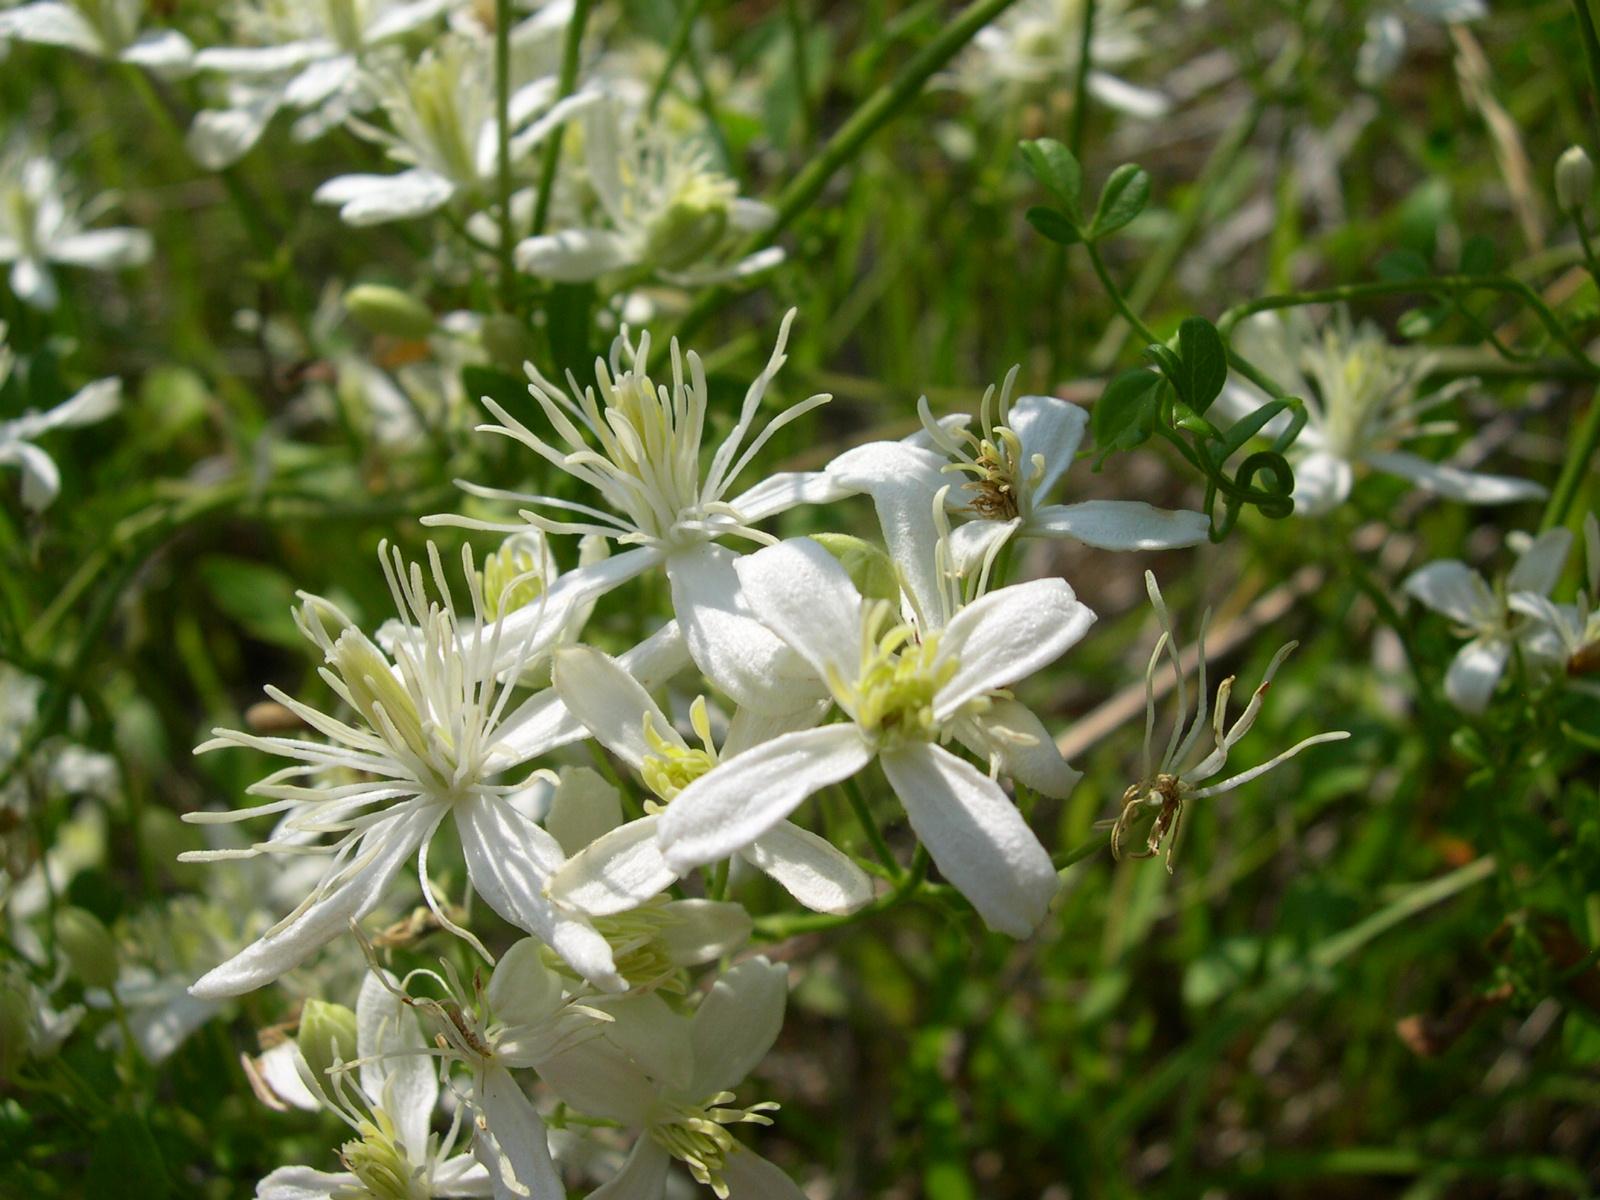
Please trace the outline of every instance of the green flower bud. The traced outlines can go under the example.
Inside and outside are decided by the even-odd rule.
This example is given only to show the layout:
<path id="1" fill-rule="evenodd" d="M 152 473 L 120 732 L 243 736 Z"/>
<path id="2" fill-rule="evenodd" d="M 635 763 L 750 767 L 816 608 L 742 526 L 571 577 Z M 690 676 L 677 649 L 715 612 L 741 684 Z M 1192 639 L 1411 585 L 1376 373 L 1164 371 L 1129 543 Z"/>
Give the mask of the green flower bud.
<path id="1" fill-rule="evenodd" d="M 883 550 L 862 539 L 849 535 L 834 533 L 818 533 L 810 536 L 839 561 L 863 597 L 869 600 L 880 599 L 898 603 L 900 595 L 897 575 L 892 561 Z"/>
<path id="2" fill-rule="evenodd" d="M 434 330 L 435 316 L 422 301 L 396 288 L 384 285 L 364 284 L 349 289 L 344 296 L 344 305 L 351 317 L 369 332 L 413 340 L 424 339 Z"/>
<path id="3" fill-rule="evenodd" d="M 111 989 L 118 976 L 117 949 L 114 940 L 102 922 L 90 912 L 78 907 L 65 907 L 56 914 L 55 931 L 58 945 L 78 979 L 88 987 Z"/>
<path id="4" fill-rule="evenodd" d="M 1581 147 L 1574 145 L 1562 153 L 1558 159 L 1555 170 L 1555 186 L 1558 204 L 1562 211 L 1580 210 L 1590 199 L 1594 184 L 1594 167 L 1589 157 Z"/>
<path id="5" fill-rule="evenodd" d="M 663 269 L 675 271 L 692 267 L 714 252 L 728 232 L 730 203 L 736 193 L 730 181 L 717 177 L 705 177 L 689 184 L 654 222 L 648 234 L 646 256 L 648 260 Z"/>
<path id="6" fill-rule="evenodd" d="M 315 1080 L 323 1087 L 329 1070 L 337 1062 L 351 1062 L 357 1055 L 356 1014 L 347 1007 L 314 999 L 305 1001 L 300 1019 L 297 1043 L 301 1053 Z"/>

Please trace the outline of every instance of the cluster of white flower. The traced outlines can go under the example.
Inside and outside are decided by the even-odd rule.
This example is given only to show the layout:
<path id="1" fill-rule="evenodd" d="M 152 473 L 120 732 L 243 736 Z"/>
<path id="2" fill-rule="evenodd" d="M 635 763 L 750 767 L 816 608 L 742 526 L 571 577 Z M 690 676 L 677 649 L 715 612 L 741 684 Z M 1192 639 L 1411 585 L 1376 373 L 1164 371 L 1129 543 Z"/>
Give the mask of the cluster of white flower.
<path id="1" fill-rule="evenodd" d="M 381 1178 L 411 1180 L 418 1196 L 512 1178 L 535 1195 L 561 1195 L 539 1110 L 507 1071 L 533 1071 L 562 1109 L 641 1131 L 621 1171 L 595 1195 L 658 1197 L 671 1159 L 720 1195 L 798 1195 L 785 1175 L 742 1147 L 726 1126 L 767 1122 L 764 1105 L 732 1108 L 732 1091 L 778 1034 L 785 973 L 757 957 L 724 972 L 695 1007 L 687 969 L 733 954 L 752 932 L 751 916 L 725 897 L 730 868 L 756 867 L 806 908 L 843 917 L 872 905 L 883 885 L 801 816 L 807 798 L 878 764 L 927 860 L 992 929 L 1022 939 L 1038 929 L 1060 885 L 1057 870 L 1011 794 L 1017 787 L 1064 798 L 1079 780 L 1042 720 L 1011 691 L 1080 641 L 1095 617 L 1060 577 L 1008 583 L 1006 546 L 1017 537 L 1071 537 L 1108 549 L 1179 548 L 1206 539 L 1205 518 L 1133 501 L 1047 502 L 1084 435 L 1084 411 L 1056 397 L 987 395 L 979 416 L 932 417 L 907 441 L 857 446 L 820 471 L 779 474 L 736 488 L 774 431 L 830 399 L 815 395 L 759 421 L 782 364 L 792 313 L 721 444 L 709 450 L 707 377 L 699 355 L 671 346 L 668 383 L 652 378 L 649 336 L 621 335 L 591 385 L 563 390 L 530 367 L 531 392 L 551 430 L 548 440 L 491 399 L 488 431 L 513 440 L 590 490 L 585 500 L 463 486 L 471 495 L 515 509 L 514 521 L 444 515 L 432 521 L 510 535 L 482 566 L 465 550 L 457 585 L 437 552 L 409 566 L 389 548 L 381 558 L 400 616 L 369 636 L 327 599 L 306 595 L 296 617 L 347 715 L 328 714 L 272 688 L 268 694 L 318 737 L 221 731 L 201 751 L 240 745 L 290 760 L 252 788 L 260 807 L 191 814 L 203 823 L 276 818 L 264 841 L 189 853 L 189 860 L 322 856 L 321 876 L 287 916 L 192 987 L 212 1001 L 267 985 L 369 916 L 411 860 L 431 917 L 487 960 L 489 951 L 429 872 L 430 851 L 442 824 L 455 829 L 471 891 L 528 938 L 501 959 L 485 991 L 445 973 L 370 983 L 350 1027 L 368 1032 L 331 1060 L 302 1017 L 300 1083 L 277 1094 L 338 1111 L 359 1136 L 343 1150 L 346 1176 L 288 1167 L 263 1182 L 262 1196 L 324 1195 Z M 1223 725 L 1229 684 L 1222 685 L 1213 729 L 1202 711 L 1126 798 L 1127 811 L 1215 794 L 1257 775 L 1326 734 L 1224 784 L 1205 786 L 1256 717 L 1265 684 L 1233 727 Z M 655 570 L 666 574 L 673 619 L 616 657 L 582 641 L 589 612 L 603 595 Z M 758 527 L 786 509 L 859 495 L 874 500 L 886 548 L 836 533 L 780 540 Z M 380 1048 L 383 1037 L 406 1039 L 419 1013 L 464 1106 L 442 1142 L 430 1133 L 436 1077 Z M 619 787 L 573 762 L 570 748 L 592 738 L 629 770 Z M 657 698 L 692 669 L 702 683 L 683 734 Z M 558 571 L 548 539 L 584 537 L 583 563 Z M 480 1167 L 449 1152 L 466 1123 Z M 573 1147 L 581 1122 L 554 1143 L 574 1163 L 595 1160 Z M 760 547 L 742 555 L 725 538 Z"/>

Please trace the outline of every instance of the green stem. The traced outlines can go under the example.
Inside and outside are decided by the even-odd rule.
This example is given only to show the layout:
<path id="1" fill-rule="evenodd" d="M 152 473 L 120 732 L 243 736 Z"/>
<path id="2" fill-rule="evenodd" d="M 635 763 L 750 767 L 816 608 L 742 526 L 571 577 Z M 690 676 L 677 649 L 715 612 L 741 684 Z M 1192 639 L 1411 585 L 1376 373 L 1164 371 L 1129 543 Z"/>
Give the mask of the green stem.
<path id="1" fill-rule="evenodd" d="M 1073 848 L 1053 858 L 1053 864 L 1059 873 L 1063 874 L 1074 865 L 1094 855 L 1109 845 L 1110 837 L 1109 830 L 1097 834 Z"/>
<path id="2" fill-rule="evenodd" d="M 734 258 L 742 258 L 772 244 L 818 197 L 836 172 L 857 155 L 864 144 L 882 127 L 917 96 L 928 79 L 941 69 L 984 27 L 1006 11 L 1017 0 L 974 0 L 943 28 L 942 32 L 913 56 L 895 77 L 875 91 L 830 138 L 819 153 L 800 171 L 780 193 L 775 202 L 776 218 L 769 227 L 751 237 Z M 687 337 L 734 294 L 726 287 L 708 289 L 686 315 L 677 330 L 678 337 Z"/>
<path id="3" fill-rule="evenodd" d="M 1551 529 L 1564 523 L 1588 470 L 1588 466 L 1600 441 L 1600 391 L 1596 392 L 1571 441 L 1567 454 L 1540 523 L 1540 531 Z"/>
<path id="4" fill-rule="evenodd" d="M 871 812 L 870 807 L 855 778 L 851 777 L 844 780 L 843 789 L 854 813 L 868 839 L 875 856 L 891 875 L 900 875 L 901 869 Z"/>
<path id="5" fill-rule="evenodd" d="M 1555 340 L 1593 377 L 1600 377 L 1600 366 L 1593 362 L 1540 297 L 1524 283 L 1504 276 L 1466 276 L 1455 275 L 1397 280 L 1380 280 L 1264 297 L 1234 306 L 1225 312 L 1217 323 L 1225 337 L 1238 322 L 1255 313 L 1316 304 L 1337 303 L 1384 296 L 1415 294 L 1455 296 L 1482 290 L 1512 295 L 1528 306 Z"/>
<path id="6" fill-rule="evenodd" d="M 808 146 L 815 138 L 814 119 L 811 106 L 811 92 L 807 54 L 805 20 L 800 8 L 800 0 L 785 0 L 785 11 L 791 48 L 792 62 L 803 144 Z"/>
<path id="7" fill-rule="evenodd" d="M 1122 318 L 1149 344 L 1159 344 L 1165 341 L 1154 333 L 1128 304 L 1118 286 L 1111 277 L 1094 242 L 1085 241 L 1084 245 L 1095 274 Z"/>
<path id="8" fill-rule="evenodd" d="M 1095 18 L 1096 0 L 1083 0 L 1077 74 L 1074 83 L 1074 100 L 1069 137 L 1069 147 L 1074 158 L 1082 163 L 1082 149 L 1088 104 L 1087 82 L 1091 65 L 1093 26 Z"/>
<path id="9" fill-rule="evenodd" d="M 809 913 L 784 914 L 759 918 L 755 921 L 755 937 L 762 941 L 780 941 L 799 934 L 820 932 L 844 927 L 891 909 L 924 892 L 933 890 L 933 885 L 926 885 L 925 880 L 930 861 L 925 847 L 918 845 L 909 868 L 893 888 L 854 912 L 845 914 Z"/>
<path id="10" fill-rule="evenodd" d="M 592 6 L 592 0 L 576 0 L 571 20 L 567 28 L 559 77 L 557 103 L 572 95 L 576 89 L 582 39 Z M 532 236 L 540 236 L 547 225 L 555 180 L 564 139 L 562 129 L 552 130 L 545 147 L 531 230 Z"/>
<path id="11" fill-rule="evenodd" d="M 500 233 L 498 252 L 500 271 L 499 287 L 502 306 L 508 310 L 512 307 L 515 292 L 514 251 L 516 240 L 511 204 L 512 182 L 510 115 L 511 72 L 510 57 L 510 38 L 513 16 L 511 0 L 495 0 L 495 24 L 494 47 L 497 124 L 497 193 Z M 559 145 L 559 133 L 552 133 L 552 145 Z"/>
<path id="12" fill-rule="evenodd" d="M 1600 39 L 1588 0 L 1572 0 L 1579 26 L 1593 91 L 1591 98 L 1591 117 L 1600 128 Z"/>
<path id="13" fill-rule="evenodd" d="M 669 44 L 667 57 L 652 89 L 646 108 L 647 114 L 652 117 L 656 114 L 661 100 L 670 84 L 671 75 L 688 49 L 694 25 L 706 0 L 687 0 L 683 7 Z"/>

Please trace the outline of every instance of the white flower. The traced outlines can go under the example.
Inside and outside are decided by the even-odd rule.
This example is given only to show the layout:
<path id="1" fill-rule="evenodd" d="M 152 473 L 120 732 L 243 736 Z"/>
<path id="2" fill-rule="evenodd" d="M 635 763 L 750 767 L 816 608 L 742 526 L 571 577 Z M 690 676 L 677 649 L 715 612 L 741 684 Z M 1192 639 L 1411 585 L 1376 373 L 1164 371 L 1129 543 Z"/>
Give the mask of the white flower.
<path id="1" fill-rule="evenodd" d="M 1008 397 L 1017 372 L 1008 373 L 995 409 L 993 387 L 984 394 L 978 433 L 968 432 L 966 416 L 934 421 L 924 397 L 918 403 L 924 431 L 905 441 L 869 443 L 846 452 L 828 464 L 827 473 L 844 490 L 865 492 L 873 498 L 887 546 L 905 575 L 905 582 L 919 608 L 928 612 L 942 585 L 934 576 L 934 545 L 939 536 L 932 512 L 934 496 L 952 482 L 952 475 L 968 477 L 946 493 L 950 511 L 975 518 L 952 531 L 951 563 L 959 572 L 984 571 L 1008 539 L 1030 537 L 1069 539 L 1110 550 L 1152 550 L 1191 546 L 1207 540 L 1210 522 L 1202 512 L 1160 510 L 1143 501 L 1094 500 L 1055 505 L 1044 501 L 1074 461 L 1089 419 L 1084 408 L 1050 396 L 1024 396 L 1012 405 Z"/>
<path id="2" fill-rule="evenodd" d="M 257 1184 L 256 1200 L 344 1200 L 348 1197 L 381 1197 L 387 1200 L 426 1200 L 431 1197 L 496 1195 L 488 1172 L 468 1154 L 451 1154 L 460 1125 L 456 1122 L 442 1139 L 430 1131 L 440 1091 L 437 1073 L 414 1012 L 402 1003 L 391 982 L 372 972 L 363 983 L 355 1012 L 357 1060 L 338 1065 L 318 1079 L 297 1049 L 286 1050 L 283 1060 L 293 1065 L 298 1087 L 274 1087 L 277 1095 L 303 1106 L 309 1100 L 340 1118 L 357 1135 L 339 1149 L 344 1172 L 328 1173 L 304 1165 L 275 1169 Z"/>
<path id="3" fill-rule="evenodd" d="M 325 182 L 313 193 L 315 202 L 338 206 L 346 224 L 365 225 L 424 216 L 461 197 L 484 199 L 492 194 L 498 167 L 498 126 L 491 42 L 450 36 L 429 50 L 416 63 L 375 72 L 370 80 L 392 128 L 389 132 L 362 123 L 357 130 L 386 148 L 390 158 L 410 167 L 395 175 L 345 174 Z M 595 97 L 583 92 L 557 100 L 558 81 L 548 74 L 515 89 L 509 101 L 510 157 L 518 173 L 534 147 Z"/>
<path id="4" fill-rule="evenodd" d="M 1600 519 L 1591 511 L 1585 517 L 1583 525 L 1586 569 L 1585 587 L 1579 590 L 1572 604 L 1556 604 L 1548 598 L 1548 591 L 1512 590 L 1513 584 L 1508 581 L 1508 606 L 1537 623 L 1526 634 L 1526 643 L 1531 653 L 1541 659 L 1561 663 L 1567 675 L 1574 677 L 1593 674 L 1600 665 L 1597 654 L 1600 650 Z M 1587 683 L 1588 690 L 1594 691 L 1594 683 Z"/>
<path id="5" fill-rule="evenodd" d="M 56 164 L 46 156 L 30 154 L 18 143 L 0 159 L 0 264 L 11 264 L 10 287 L 20 300 L 39 309 L 52 310 L 58 302 L 58 291 L 50 269 L 50 264 L 108 270 L 140 265 L 149 259 L 152 246 L 148 232 L 128 227 L 88 229 L 84 226 L 106 207 L 111 198 L 105 195 L 85 204 L 76 201 Z"/>
<path id="6" fill-rule="evenodd" d="M 784 318 L 771 360 L 747 390 L 738 418 L 703 473 L 701 463 L 708 400 L 705 373 L 698 355 L 671 347 L 672 386 L 658 385 L 648 374 L 649 335 L 632 345 L 625 334 L 614 342 L 609 363 L 596 361 L 597 388 L 582 388 L 569 375 L 570 397 L 530 365 L 531 391 L 565 450 L 539 436 L 488 396 L 483 401 L 499 422 L 479 429 L 511 438 L 596 492 L 606 508 L 568 500 L 461 484 L 472 495 L 527 505 L 519 514 L 524 522 L 552 532 L 602 536 L 636 548 L 566 576 L 561 590 L 604 592 L 663 564 L 671 585 L 673 607 L 694 662 L 737 704 L 771 716 L 808 706 L 824 694 L 807 665 L 755 619 L 740 595 L 732 551 L 715 543 L 726 535 L 764 543 L 773 540 L 753 525 L 794 506 L 837 498 L 842 490 L 822 473 L 779 473 L 736 495 L 732 487 L 773 433 L 831 398 L 821 393 L 786 408 L 750 438 L 766 390 L 782 365 L 793 309 Z M 427 518 L 423 522 L 509 532 L 524 527 L 445 515 Z M 515 630 L 519 618 L 513 613 L 506 625 Z"/>
<path id="7" fill-rule="evenodd" d="M 447 817 L 454 819 L 473 888 L 503 918 L 537 935 L 599 986 L 622 988 L 608 945 L 593 927 L 547 899 L 544 884 L 565 857 L 556 841 L 511 802 L 526 782 L 495 783 L 499 773 L 582 733 L 551 698 L 538 696 L 510 712 L 510 698 L 523 665 L 544 651 L 566 626 L 557 605 L 535 605 L 547 618 L 530 628 L 509 668 L 501 662 L 501 624 L 487 621 L 482 583 L 467 549 L 462 552 L 473 619 L 460 622 L 449 604 L 450 590 L 436 551 L 430 546 L 431 576 L 439 601 L 430 600 L 421 566 L 406 567 L 385 545 L 379 553 L 404 625 L 393 640 L 392 660 L 329 601 L 307 595 L 296 615 L 301 630 L 324 654 L 323 679 L 359 717 L 355 724 L 326 715 L 272 687 L 267 693 L 326 738 L 326 742 L 220 730 L 198 752 L 229 746 L 251 747 L 295 762 L 249 789 L 269 802 L 249 810 L 188 814 L 190 821 L 229 822 L 272 813 L 289 813 L 268 839 L 245 851 L 201 851 L 185 856 L 195 862 L 268 853 L 332 855 L 321 883 L 292 913 L 252 945 L 197 982 L 195 994 L 210 997 L 248 992 L 282 975 L 377 904 L 404 862 L 415 853 L 425 901 L 444 927 L 476 944 L 476 939 L 453 922 L 433 894 L 426 865 L 432 835 Z M 360 781 L 336 786 L 300 783 L 305 777 L 343 768 L 357 773 Z M 300 841 L 307 832 L 335 838 L 330 845 L 308 847 Z"/>
<path id="8" fill-rule="evenodd" d="M 202 165 L 215 170 L 232 163 L 251 148 L 278 107 L 284 104 L 303 113 L 293 129 L 297 140 L 310 141 L 355 115 L 369 111 L 376 101 L 361 72 L 375 53 L 425 28 L 463 0 L 270 0 L 239 5 L 236 18 L 237 33 L 255 45 L 205 48 L 195 56 L 195 67 L 254 83 L 235 94 L 240 103 L 198 114 L 188 140 L 190 151 Z"/>
<path id="9" fill-rule="evenodd" d="M 958 62 L 952 78 L 957 86 L 981 101 L 1010 100 L 1048 90 L 1071 89 L 1078 74 L 1085 0 L 1023 0 L 978 32 Z M 1171 103 L 1159 92 L 1129 84 L 1104 68 L 1122 68 L 1145 55 L 1144 31 L 1156 15 L 1125 0 L 1097 0 L 1091 46 L 1091 67 L 1086 84 L 1089 95 L 1109 108 L 1142 118 L 1156 118 L 1167 112 Z"/>
<path id="10" fill-rule="evenodd" d="M 41 511 L 53 502 L 60 490 L 60 475 L 54 460 L 33 442 L 53 429 L 84 426 L 105 420 L 120 406 L 121 386 L 117 378 L 105 378 L 89 384 L 61 404 L 42 413 L 32 412 L 8 421 L 0 421 L 0 465 L 14 465 L 22 471 L 22 500 L 33 511 Z M 4 325 L 0 322 L 0 385 L 4 382 L 6 372 L 4 338 Z"/>
<path id="11" fill-rule="evenodd" d="M 1452 619 L 1469 640 L 1459 649 L 1445 677 L 1445 694 L 1452 704 L 1466 713 L 1482 714 L 1518 642 L 1527 646 L 1528 625 L 1518 614 L 1531 606 L 1529 600 L 1546 598 L 1557 583 L 1571 545 L 1571 531 L 1555 528 L 1528 542 L 1500 588 L 1491 587 L 1481 574 L 1458 560 L 1441 560 L 1422 567 L 1403 582 L 1405 591 L 1429 608 Z M 1525 598 L 1516 606 L 1508 604 L 1508 596 L 1517 593 Z"/>
<path id="12" fill-rule="evenodd" d="M 922 632 L 895 623 L 889 600 L 864 601 L 840 563 L 816 542 L 802 537 L 766 548 L 735 563 L 746 599 L 757 617 L 795 650 L 827 686 L 849 721 L 781 735 L 724 762 L 682 790 L 659 820 L 658 837 L 668 866 L 680 871 L 725 857 L 764 835 L 812 793 L 857 773 L 876 757 L 905 807 L 911 826 L 945 876 L 966 895 L 991 929 L 1027 937 L 1042 919 L 1059 882 L 1049 857 L 998 782 L 938 745 L 963 720 L 982 721 L 991 696 L 1055 660 L 1081 637 L 1095 617 L 1060 579 L 1037 580 L 992 592 L 959 611 L 942 629 Z"/>
<path id="13" fill-rule="evenodd" d="M 1227 793 L 1265 774 L 1311 746 L 1349 738 L 1349 732 L 1336 731 L 1310 736 L 1265 762 L 1219 782 L 1206 783 L 1221 774 L 1234 747 L 1253 727 L 1275 674 L 1297 643 L 1287 643 L 1274 655 L 1245 708 L 1231 728 L 1225 723 L 1234 677 L 1228 676 L 1219 686 L 1209 713 L 1204 649 L 1205 631 L 1209 613 L 1202 617 L 1193 721 L 1189 720 L 1188 695 L 1172 622 L 1153 573 L 1146 571 L 1146 589 L 1163 630 L 1148 663 L 1146 675 L 1147 703 L 1141 777 L 1124 792 L 1122 811 L 1112 827 L 1111 844 L 1114 855 L 1121 855 L 1121 844 L 1131 825 L 1150 822 L 1144 850 L 1132 857 L 1152 857 L 1169 838 L 1166 861 L 1170 872 L 1185 802 Z M 1159 761 L 1154 756 L 1155 705 L 1154 679 L 1164 653 L 1170 661 L 1175 681 L 1175 718 Z M 1204 741 L 1209 729 L 1210 746 Z"/>
<path id="14" fill-rule="evenodd" d="M 182 75 L 189 68 L 194 49 L 186 37 L 174 30 L 143 30 L 148 0 L 37 0 L 0 14 L 0 38 L 11 37 L 19 40 L 74 49 L 92 57 L 117 59 L 169 76 Z"/>
<path id="15" fill-rule="evenodd" d="M 787 993 L 786 968 L 755 957 L 722 974 L 691 1017 L 682 1017 L 664 1005 L 635 1005 L 629 1015 L 652 1036 L 630 1038 L 626 1050 L 610 1037 L 589 1040 L 540 1064 L 540 1075 L 564 1101 L 585 1114 L 617 1122 L 638 1134 L 623 1170 L 591 1195 L 591 1200 L 663 1200 L 673 1159 L 683 1163 L 694 1178 L 724 1200 L 803 1200 L 804 1193 L 778 1168 L 736 1140 L 727 1127 L 740 1124 L 771 1125 L 771 1102 L 733 1108 L 734 1091 L 767 1053 L 781 1029 Z"/>
<path id="16" fill-rule="evenodd" d="M 594 223 L 524 240 L 517 248 L 517 266 L 526 273 L 562 281 L 586 281 L 616 271 L 644 268 L 668 281 L 687 285 L 708 284 L 747 276 L 775 265 L 784 255 L 774 247 L 732 263 L 722 261 L 731 242 L 770 225 L 776 214 L 766 205 L 739 197 L 736 182 L 713 167 L 711 149 L 701 140 L 614 98 L 592 106 L 584 115 L 583 142 Z"/>
<path id="17" fill-rule="evenodd" d="M 1370 322 L 1353 329 L 1343 309 L 1336 318 L 1318 333 L 1298 312 L 1282 321 L 1273 313 L 1260 313 L 1240 325 L 1233 335 L 1234 346 L 1292 394 L 1304 398 L 1309 418 L 1289 453 L 1295 474 L 1294 511 L 1311 517 L 1327 513 L 1349 498 L 1357 465 L 1396 475 L 1423 489 L 1460 502 L 1483 505 L 1511 503 L 1545 496 L 1545 488 L 1518 478 L 1477 473 L 1431 462 L 1395 448 L 1407 440 L 1453 430 L 1451 423 L 1419 422 L 1419 418 L 1473 385 L 1466 379 L 1419 397 L 1419 386 L 1431 371 L 1432 361 L 1426 353 L 1394 346 Z M 1268 402 L 1268 397 L 1251 384 L 1231 380 L 1217 402 L 1218 411 L 1239 419 Z M 1267 424 L 1263 433 L 1273 437 L 1287 425 L 1283 414 Z"/>
<path id="18" fill-rule="evenodd" d="M 1467 22 L 1487 16 L 1488 8 L 1484 0 L 1405 0 L 1399 6 L 1377 10 L 1368 16 L 1364 29 L 1364 39 L 1357 55 L 1355 73 L 1357 81 L 1366 87 L 1375 87 L 1392 75 L 1402 59 L 1407 41 L 1404 18 L 1409 17 L 1443 23 Z"/>
<path id="19" fill-rule="evenodd" d="M 734 717 L 719 752 L 715 747 L 703 696 L 693 705 L 692 721 L 702 748 L 690 748 L 646 690 L 612 658 L 593 648 L 575 645 L 555 655 L 554 683 L 566 706 L 609 749 L 638 773 L 659 802 L 646 802 L 647 815 L 601 836 L 559 870 L 551 885 L 551 896 L 596 916 L 631 909 L 672 884 L 680 874 L 666 866 L 656 842 L 657 817 L 683 789 L 718 765 L 786 731 L 796 722 L 759 718 L 742 709 Z M 847 913 L 872 899 L 872 882 L 851 859 L 825 840 L 789 822 L 783 821 L 739 851 L 741 857 L 774 879 L 804 905 L 818 912 Z M 800 711 L 800 721 L 809 728 L 821 714 L 820 707 Z"/>

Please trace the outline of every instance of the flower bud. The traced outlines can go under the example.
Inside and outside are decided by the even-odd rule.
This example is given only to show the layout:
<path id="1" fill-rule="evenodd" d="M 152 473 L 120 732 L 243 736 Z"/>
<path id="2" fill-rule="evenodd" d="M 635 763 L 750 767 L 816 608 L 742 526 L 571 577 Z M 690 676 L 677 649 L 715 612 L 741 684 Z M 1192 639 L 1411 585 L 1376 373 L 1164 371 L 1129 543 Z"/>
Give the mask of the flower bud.
<path id="1" fill-rule="evenodd" d="M 1555 170 L 1555 189 L 1559 207 L 1564 212 L 1580 209 L 1587 203 L 1592 193 L 1594 184 L 1594 167 L 1589 157 L 1581 147 L 1574 145 L 1562 153 L 1558 159 Z"/>
<path id="2" fill-rule="evenodd" d="M 351 317 L 369 332 L 412 340 L 423 340 L 434 330 L 435 316 L 423 302 L 396 288 L 384 285 L 364 284 L 349 289 L 344 295 L 344 305 Z"/>
<path id="3" fill-rule="evenodd" d="M 872 544 L 854 536 L 834 533 L 820 533 L 811 536 L 840 562 L 863 597 L 868 600 L 883 599 L 897 604 L 900 593 L 895 567 L 886 553 Z"/>
<path id="4" fill-rule="evenodd" d="M 674 271 L 684 270 L 695 265 L 714 251 L 726 235 L 729 224 L 729 198 L 726 189 L 709 184 L 689 191 L 674 201 L 655 222 L 648 235 L 646 257 L 661 268 Z"/>
<path id="5" fill-rule="evenodd" d="M 328 1070 L 338 1062 L 351 1062 L 357 1055 L 357 1025 L 355 1013 L 347 1007 L 310 998 L 304 1004 L 300 1018 L 297 1045 L 318 1087 L 325 1086 Z"/>
<path id="6" fill-rule="evenodd" d="M 116 945 L 111 935 L 102 922 L 89 911 L 78 907 L 65 907 L 56 914 L 55 931 L 58 945 L 78 979 L 88 987 L 109 989 L 115 984 L 118 973 Z"/>

